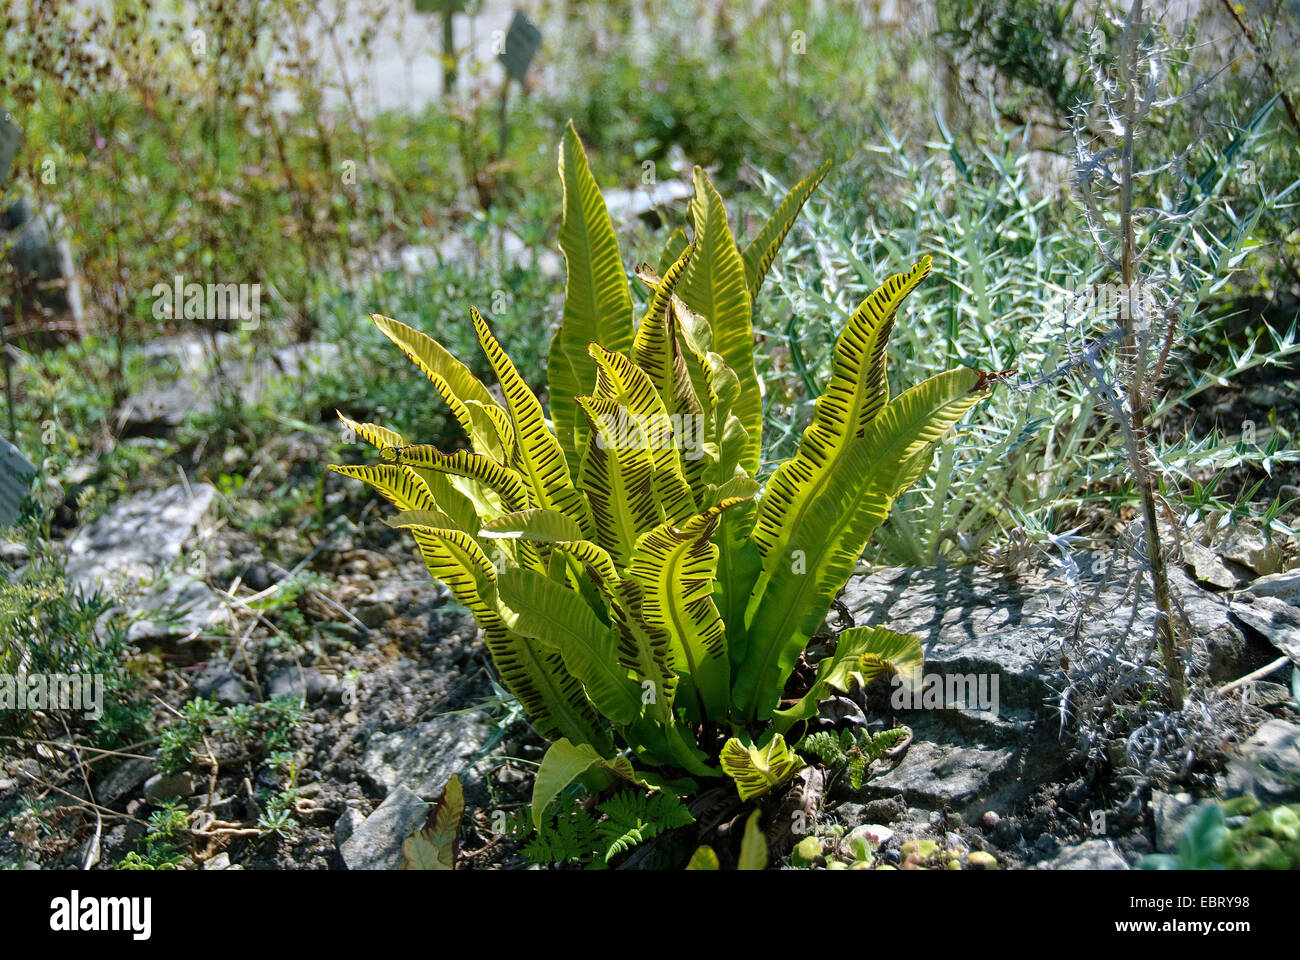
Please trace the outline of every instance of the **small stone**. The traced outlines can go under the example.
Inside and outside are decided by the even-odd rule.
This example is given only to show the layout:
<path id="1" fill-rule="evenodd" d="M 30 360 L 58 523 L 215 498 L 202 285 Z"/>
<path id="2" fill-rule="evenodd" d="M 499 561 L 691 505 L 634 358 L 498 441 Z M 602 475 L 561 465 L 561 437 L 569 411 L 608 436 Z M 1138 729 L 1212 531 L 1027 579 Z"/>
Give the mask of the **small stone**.
<path id="1" fill-rule="evenodd" d="M 1277 542 L 1266 539 L 1257 526 L 1248 522 L 1241 522 L 1231 533 L 1225 542 L 1217 548 L 1220 556 L 1244 565 L 1262 576 L 1272 575 L 1280 569 L 1282 557 L 1281 547 Z"/>
<path id="2" fill-rule="evenodd" d="M 902 795 L 869 801 L 863 804 L 858 809 L 855 819 L 869 823 L 880 824 L 896 822 L 906 816 L 907 808 Z"/>
<path id="3" fill-rule="evenodd" d="M 302 668 L 295 666 L 286 666 L 278 669 L 272 674 L 268 686 L 270 697 L 291 697 L 305 700 L 310 703 L 320 700 L 325 694 L 328 684 L 318 668 L 312 667 Z"/>
<path id="4" fill-rule="evenodd" d="M 102 805 L 112 805 L 146 781 L 154 771 L 154 763 L 151 759 L 127 758 L 99 780 L 95 787 L 95 800 Z"/>
<path id="5" fill-rule="evenodd" d="M 981 825 L 987 832 L 995 829 L 1001 819 L 1000 815 L 995 811 L 990 810 L 984 813 L 981 819 Z"/>
<path id="6" fill-rule="evenodd" d="M 144 784 L 144 797 L 148 802 L 157 804 L 163 801 L 191 796 L 197 788 L 197 780 L 192 774 L 186 771 L 173 774 L 158 773 L 150 777 Z"/>
<path id="7" fill-rule="evenodd" d="M 371 815 L 357 825 L 353 833 L 339 848 L 345 862 L 350 870 L 383 869 L 397 869 L 402 863 L 401 847 L 404 841 L 421 828 L 427 819 L 429 807 L 419 796 L 400 784 Z"/>
<path id="8" fill-rule="evenodd" d="M 1096 839 L 1062 849 L 1052 860 L 1044 862 L 1041 866 L 1046 869 L 1069 870 L 1126 870 L 1130 868 L 1127 863 L 1114 848 L 1111 842 L 1103 839 Z"/>
<path id="9" fill-rule="evenodd" d="M 865 837 L 876 847 L 882 847 L 889 842 L 894 835 L 894 830 L 886 826 L 878 824 L 866 824 L 854 829 L 849 836 L 861 835 Z"/>
<path id="10" fill-rule="evenodd" d="M 228 663 L 220 662 L 212 662 L 195 678 L 194 689 L 197 696 L 213 700 L 225 706 L 253 703 L 253 696 L 244 680 L 234 672 Z"/>
<path id="11" fill-rule="evenodd" d="M 352 836 L 358 826 L 365 820 L 365 816 L 357 810 L 348 806 L 334 823 L 334 834 L 336 845 L 340 847 Z"/>
<path id="12" fill-rule="evenodd" d="M 1189 793 L 1183 792 L 1171 795 L 1157 790 L 1152 792 L 1151 804 L 1153 819 L 1155 827 L 1156 849 L 1161 852 L 1172 852 L 1177 849 L 1177 843 L 1183 820 L 1194 807 L 1194 799 Z"/>
<path id="13" fill-rule="evenodd" d="M 1183 562 L 1191 569 L 1197 581 L 1223 589 L 1234 589 L 1241 586 L 1246 582 L 1246 578 L 1237 574 L 1211 549 L 1189 539 L 1183 542 L 1182 547 Z"/>
<path id="14" fill-rule="evenodd" d="M 467 762 L 493 734 L 494 726 L 487 714 L 476 712 L 447 714 L 389 733 L 373 733 L 367 742 L 360 765 L 371 779 L 390 788 L 403 784 L 422 796 L 437 797 L 453 774 L 461 773 L 463 782 Z"/>
<path id="15" fill-rule="evenodd" d="M 1300 802 L 1300 725 L 1279 719 L 1272 719 L 1263 724 L 1239 749 L 1229 763 L 1226 775 L 1225 794 L 1229 797 L 1252 796 L 1264 805 Z"/>
<path id="16" fill-rule="evenodd" d="M 27 562 L 30 558 L 29 551 L 24 543 L 17 541 L 2 541 L 0 545 L 0 561 L 13 566 L 19 566 Z"/>

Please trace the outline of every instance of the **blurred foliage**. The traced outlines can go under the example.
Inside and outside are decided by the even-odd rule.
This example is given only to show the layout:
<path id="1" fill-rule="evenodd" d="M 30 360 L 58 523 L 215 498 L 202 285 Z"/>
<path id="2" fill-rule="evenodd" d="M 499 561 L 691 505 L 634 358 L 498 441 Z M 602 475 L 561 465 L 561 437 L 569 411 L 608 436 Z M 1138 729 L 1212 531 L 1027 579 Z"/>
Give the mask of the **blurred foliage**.
<path id="1" fill-rule="evenodd" d="M 1137 864 L 1138 869 L 1161 870 L 1300 870 L 1300 804 L 1281 805 L 1265 808 L 1253 797 L 1243 797 L 1221 803 L 1204 802 L 1189 814 L 1181 827 L 1176 854 L 1150 854 Z"/>

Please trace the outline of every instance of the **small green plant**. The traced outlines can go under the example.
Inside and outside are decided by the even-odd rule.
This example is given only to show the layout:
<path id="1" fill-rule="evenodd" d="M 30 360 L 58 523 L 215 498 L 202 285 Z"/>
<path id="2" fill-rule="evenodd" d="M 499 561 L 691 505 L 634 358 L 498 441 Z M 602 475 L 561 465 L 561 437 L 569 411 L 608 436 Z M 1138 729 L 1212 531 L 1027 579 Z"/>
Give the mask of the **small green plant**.
<path id="1" fill-rule="evenodd" d="M 1300 804 L 1282 805 L 1264 809 L 1254 797 L 1242 797 L 1222 803 L 1206 803 L 1189 814 L 1181 829 L 1176 854 L 1155 854 L 1144 857 L 1137 865 L 1138 869 L 1251 870 L 1300 870 Z"/>
<path id="2" fill-rule="evenodd" d="M 131 851 L 116 865 L 119 870 L 164 870 L 179 869 L 187 853 L 185 837 L 188 826 L 188 812 L 180 801 L 167 801 L 149 815 L 147 831 L 140 840 L 143 851 Z"/>
<path id="3" fill-rule="evenodd" d="M 886 280 L 859 305 L 837 341 L 831 375 L 799 448 L 763 485 L 758 480 L 764 402 L 754 363 L 753 301 L 800 209 L 826 173 L 825 166 L 796 185 L 743 250 L 733 237 L 722 200 L 702 170 L 696 170 L 690 237 L 673 234 L 658 267 L 637 270 L 651 297 L 638 324 L 612 223 L 571 124 L 559 150 L 565 209 L 559 238 L 569 269 L 562 325 L 552 341 L 548 374 L 551 421 L 477 309 L 470 322 L 505 395 L 503 404 L 456 358 L 425 334 L 378 314 L 372 320 L 428 376 L 468 436 L 472 449 L 450 452 L 412 443 L 392 430 L 343 418 L 344 423 L 381 452 L 386 464 L 330 468 L 370 484 L 402 511 L 391 524 L 411 531 L 429 569 L 477 619 L 499 674 L 539 731 L 553 742 L 537 781 L 546 801 L 583 772 L 660 787 L 665 776 L 732 777 L 745 800 L 790 780 L 801 764 L 783 738 L 832 693 L 895 671 L 912 677 L 920 661 L 919 640 L 875 627 L 845 630 L 809 688 L 786 689 L 797 662 L 893 501 L 928 468 L 935 443 L 987 392 L 988 378 L 968 366 L 950 370 L 890 398 L 885 372 L 887 343 L 902 302 L 931 272 L 929 256 Z"/>
<path id="4" fill-rule="evenodd" d="M 801 740 L 798 749 L 815 757 L 829 768 L 848 769 L 850 784 L 854 790 L 860 789 L 871 764 L 902 744 L 910 735 L 910 731 L 903 726 L 872 734 L 865 730 L 842 729 L 838 732 L 822 731 L 810 734 Z"/>
<path id="5" fill-rule="evenodd" d="M 548 822 L 544 822 L 535 837 L 523 847 L 522 853 L 536 864 L 564 863 L 585 865 L 588 869 L 604 869 L 617 857 L 628 852 L 634 847 L 670 830 L 689 825 L 694 819 L 681 801 L 670 793 L 628 789 L 617 792 L 596 807 L 601 816 L 594 816 L 577 806 L 556 815 Z"/>

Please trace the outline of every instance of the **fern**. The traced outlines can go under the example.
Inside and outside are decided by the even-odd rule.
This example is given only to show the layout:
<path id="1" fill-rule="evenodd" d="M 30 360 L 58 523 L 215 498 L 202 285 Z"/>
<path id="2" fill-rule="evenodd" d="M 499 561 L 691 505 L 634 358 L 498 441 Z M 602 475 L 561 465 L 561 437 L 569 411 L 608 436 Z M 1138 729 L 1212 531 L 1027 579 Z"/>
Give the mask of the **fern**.
<path id="1" fill-rule="evenodd" d="M 543 823 L 536 837 L 523 848 L 523 854 L 532 862 L 540 864 L 561 863 L 584 864 L 590 869 L 603 869 L 612 861 L 635 847 L 663 833 L 693 823 L 694 819 L 678 797 L 664 792 L 646 793 L 628 789 L 620 792 L 598 806 L 599 818 L 579 808 L 559 815 L 550 823 Z"/>
<path id="2" fill-rule="evenodd" d="M 583 862 L 596 855 L 598 842 L 598 825 L 595 819 L 583 811 L 575 811 L 571 813 L 558 815 L 551 823 L 543 824 L 537 835 L 521 850 L 525 857 L 536 864 L 575 863 Z"/>
<path id="3" fill-rule="evenodd" d="M 800 750 L 813 756 L 828 768 L 848 770 L 851 787 L 856 790 L 861 788 L 871 763 L 883 757 L 887 751 L 901 743 L 909 734 L 907 727 L 899 727 L 879 732 L 873 735 L 863 731 L 856 733 L 848 727 L 837 732 L 823 731 L 807 735 L 799 744 Z"/>

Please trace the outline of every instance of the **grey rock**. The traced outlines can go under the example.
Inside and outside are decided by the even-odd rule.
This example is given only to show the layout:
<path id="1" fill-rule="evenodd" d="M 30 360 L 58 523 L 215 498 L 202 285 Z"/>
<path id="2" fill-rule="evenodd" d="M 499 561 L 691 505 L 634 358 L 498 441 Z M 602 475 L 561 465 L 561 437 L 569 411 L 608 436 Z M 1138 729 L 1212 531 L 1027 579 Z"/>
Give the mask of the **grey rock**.
<path id="1" fill-rule="evenodd" d="M 227 607 L 214 590 L 201 580 L 189 575 L 181 574 L 167 579 L 162 588 L 148 593 L 139 601 L 129 605 L 130 614 L 137 618 L 128 629 L 128 639 L 133 643 L 177 637 L 198 636 L 221 619 Z"/>
<path id="2" fill-rule="evenodd" d="M 612 220 L 617 225 L 635 217 L 642 216 L 657 208 L 683 202 L 693 195 L 692 185 L 680 180 L 665 180 L 636 189 L 611 189 L 605 192 L 606 203 Z"/>
<path id="3" fill-rule="evenodd" d="M 151 759 L 128 758 L 99 780 L 95 787 L 95 800 L 102 805 L 111 805 L 125 797 L 137 788 L 150 777 L 154 769 L 154 763 Z"/>
<path id="4" fill-rule="evenodd" d="M 134 393 L 124 401 L 118 413 L 119 430 L 126 435 L 152 434 L 165 432 L 180 425 L 192 413 L 208 413 L 214 408 L 213 392 L 202 390 L 198 381 L 181 380 L 162 386 L 145 388 Z"/>
<path id="5" fill-rule="evenodd" d="M 1279 570 L 1282 558 L 1282 547 L 1275 541 L 1268 541 L 1257 526 L 1248 522 L 1242 522 L 1233 529 L 1225 540 L 1217 546 L 1218 553 L 1224 558 L 1241 564 L 1261 575 L 1271 575 Z"/>
<path id="6" fill-rule="evenodd" d="M 491 736 L 494 728 L 486 714 L 479 712 L 448 714 L 390 733 L 375 733 L 370 737 L 361 760 L 361 769 L 375 781 L 391 789 L 403 785 L 421 796 L 437 797 L 452 775 L 463 772 L 467 762 Z"/>
<path id="7" fill-rule="evenodd" d="M 0 542 L 0 561 L 13 566 L 19 566 L 26 563 L 31 557 L 25 544 L 19 541 L 7 541 Z"/>
<path id="8" fill-rule="evenodd" d="M 227 870 L 238 870 L 243 868 L 239 865 L 232 865 L 229 854 L 222 852 L 212 857 L 203 863 L 203 869 L 216 871 Z"/>
<path id="9" fill-rule="evenodd" d="M 1287 602 L 1294 606 L 1300 606 L 1300 568 L 1259 578 L 1250 585 L 1249 592 L 1256 597 L 1271 597 Z"/>
<path id="10" fill-rule="evenodd" d="M 153 579 L 170 567 L 181 555 L 186 544 L 194 535 L 217 492 L 209 484 L 178 484 L 154 494 L 141 494 L 115 505 L 91 525 L 76 532 L 68 543 L 67 575 L 70 583 L 86 592 L 100 585 Z"/>
<path id="11" fill-rule="evenodd" d="M 842 597 L 857 624 L 869 624 L 920 635 L 927 674 L 973 676 L 987 694 L 997 680 L 997 711 L 973 710 L 959 692 L 950 704 L 947 689 L 941 698 L 943 709 L 899 709 L 899 719 L 913 729 L 914 743 L 892 767 L 878 762 L 860 796 L 868 800 L 902 794 L 907 802 L 977 817 L 989 809 L 1012 809 L 1031 784 L 1042 782 L 1057 774 L 1067 750 L 1058 737 L 1059 719 L 1051 708 L 1054 691 L 1061 688 L 1063 678 L 1056 654 L 1065 631 L 1074 629 L 1075 598 L 1063 576 L 1029 572 L 1013 579 L 980 567 L 887 569 L 851 579 Z M 1234 679 L 1247 652 L 1246 636 L 1229 615 L 1227 601 L 1204 590 L 1180 569 L 1171 569 L 1171 578 L 1200 647 L 1198 655 L 1213 679 Z M 1079 624 L 1085 639 L 1099 649 L 1109 649 L 1128 639 L 1154 636 L 1153 609 L 1147 594 L 1124 600 L 1125 578 L 1116 574 L 1107 581 Z M 1082 552 L 1075 556 L 1085 597 L 1098 590 L 1105 564 Z"/>
<path id="12" fill-rule="evenodd" d="M 1039 866 L 1044 869 L 1061 870 L 1125 870 L 1130 869 L 1129 865 L 1115 849 L 1110 841 L 1102 839 L 1094 839 L 1062 849 L 1056 856 Z"/>
<path id="13" fill-rule="evenodd" d="M 218 661 L 209 663 L 195 679 L 194 688 L 196 695 L 213 700 L 226 706 L 252 703 L 254 698 L 247 683 L 234 671 L 229 663 Z"/>
<path id="14" fill-rule="evenodd" d="M 270 696 L 289 696 L 304 699 L 308 702 L 316 702 L 324 696 L 328 688 L 329 684 L 318 668 L 310 667 L 302 668 L 295 665 L 278 668 L 272 673 L 268 686 Z"/>
<path id="15" fill-rule="evenodd" d="M 198 781 L 194 775 L 186 771 L 173 774 L 157 773 L 145 781 L 143 793 L 146 800 L 152 803 L 158 803 L 166 800 L 189 797 L 194 794 L 198 786 Z"/>
<path id="16" fill-rule="evenodd" d="M 68 310 L 79 324 L 82 316 L 81 293 L 66 222 L 57 206 L 47 205 L 38 213 L 25 198 L 20 198 L 0 213 L 0 239 L 4 239 L 9 260 L 27 300 L 58 310 Z"/>
<path id="17" fill-rule="evenodd" d="M 1171 795 L 1160 791 L 1153 791 L 1151 801 L 1156 841 L 1156 849 L 1161 852 L 1174 852 L 1177 848 L 1177 843 L 1183 822 L 1195 805 L 1195 800 L 1189 793 L 1183 792 Z"/>
<path id="18" fill-rule="evenodd" d="M 1247 583 L 1247 578 L 1233 571 L 1220 557 L 1215 551 L 1193 540 L 1185 540 L 1182 545 L 1182 554 L 1184 563 L 1191 568 L 1196 580 L 1223 589 L 1235 589 Z"/>
<path id="19" fill-rule="evenodd" d="M 397 786 L 371 815 L 357 825 L 351 834 L 339 847 L 342 857 L 350 870 L 398 869 L 402 863 L 401 846 L 404 841 L 424 825 L 430 806 L 405 786 Z"/>
<path id="20" fill-rule="evenodd" d="M 1259 632 L 1275 647 L 1300 666 L 1300 607 L 1275 596 L 1262 596 L 1246 591 L 1234 597 L 1231 606 L 1231 613 L 1243 623 Z"/>
<path id="21" fill-rule="evenodd" d="M 1269 709 L 1274 707 L 1289 706 L 1295 709 L 1296 701 L 1289 686 L 1279 683 L 1259 680 L 1250 682 L 1242 691 L 1243 701 L 1262 709 Z"/>
<path id="22" fill-rule="evenodd" d="M 1236 595 L 1232 603 L 1232 614 L 1257 631 L 1300 666 L 1300 570 L 1293 570 L 1260 578 L 1254 581 L 1247 590 Z"/>
<path id="23" fill-rule="evenodd" d="M 1272 719 L 1264 723 L 1236 752 L 1229 762 L 1227 770 L 1222 778 L 1225 795 L 1229 797 L 1252 796 L 1264 805 L 1300 802 L 1300 724 L 1278 719 Z"/>
<path id="24" fill-rule="evenodd" d="M 22 139 L 22 131 L 8 114 L 0 109 L 0 188 L 7 186 L 6 181 L 11 164 L 17 152 Z"/>
<path id="25" fill-rule="evenodd" d="M 1014 777 L 1015 752 L 1009 747 L 989 747 L 920 741 L 914 742 L 895 767 L 872 778 L 864 787 L 864 795 L 875 800 L 902 792 L 910 802 L 934 806 L 949 805 L 960 810 L 994 791 L 998 781 Z"/>
<path id="26" fill-rule="evenodd" d="M 357 828 L 366 818 L 361 812 L 351 807 L 347 807 L 335 822 L 334 827 L 334 834 L 336 845 L 340 847 L 355 833 Z"/>

